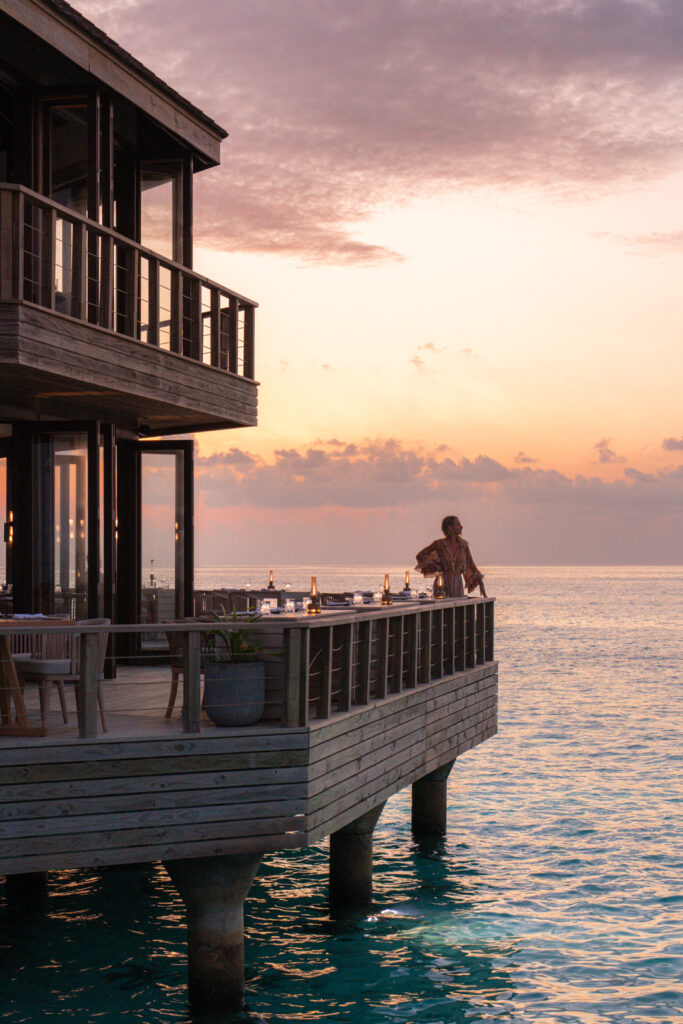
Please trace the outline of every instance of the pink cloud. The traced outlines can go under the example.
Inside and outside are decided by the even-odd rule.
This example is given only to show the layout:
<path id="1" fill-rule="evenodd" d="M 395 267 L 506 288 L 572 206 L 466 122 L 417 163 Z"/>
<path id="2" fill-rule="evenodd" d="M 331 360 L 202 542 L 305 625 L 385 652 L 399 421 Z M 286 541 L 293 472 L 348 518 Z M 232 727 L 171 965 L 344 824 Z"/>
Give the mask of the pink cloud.
<path id="1" fill-rule="evenodd" d="M 351 227 L 380 204 L 483 185 L 531 185 L 553 191 L 591 193 L 621 181 L 651 179 L 679 164 L 683 153 L 683 102 L 678 85 L 683 67 L 683 7 L 672 0 L 644 3 L 610 0 L 558 3 L 553 0 L 453 0 L 418 4 L 410 0 L 249 0 L 194 0 L 78 0 L 78 8 L 230 130 L 221 168 L 199 176 L 197 234 L 204 244 L 226 249 L 295 254 L 313 262 L 372 263 L 399 256 L 380 244 L 354 238 Z"/>
<path id="2" fill-rule="evenodd" d="M 270 461 L 255 457 L 238 465 L 231 453 L 198 460 L 196 484 L 198 503 L 198 557 L 215 561 L 216 550 L 246 554 L 255 559 L 341 561 L 409 560 L 417 549 L 437 534 L 442 515 L 457 512 L 483 561 L 519 564 L 567 563 L 654 562 L 674 564 L 683 561 L 680 519 L 683 512 L 683 467 L 648 474 L 627 466 L 619 480 L 606 482 L 597 477 L 569 477 L 555 470 L 542 470 L 528 465 L 508 467 L 486 455 L 455 460 L 443 452 L 427 452 L 389 439 L 345 447 L 339 439 L 302 450 L 282 449 Z"/>

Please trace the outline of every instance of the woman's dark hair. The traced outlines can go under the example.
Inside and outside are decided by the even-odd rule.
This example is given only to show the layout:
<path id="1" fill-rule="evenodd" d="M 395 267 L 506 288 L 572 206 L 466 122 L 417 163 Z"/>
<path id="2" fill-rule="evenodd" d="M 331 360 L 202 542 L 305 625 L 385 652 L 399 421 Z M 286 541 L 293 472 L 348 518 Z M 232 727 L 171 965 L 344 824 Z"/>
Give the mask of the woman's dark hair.
<path id="1" fill-rule="evenodd" d="M 452 524 L 454 524 L 457 519 L 457 516 L 451 515 L 446 517 L 442 520 L 441 527 L 443 535 L 447 535 L 448 530 Z"/>

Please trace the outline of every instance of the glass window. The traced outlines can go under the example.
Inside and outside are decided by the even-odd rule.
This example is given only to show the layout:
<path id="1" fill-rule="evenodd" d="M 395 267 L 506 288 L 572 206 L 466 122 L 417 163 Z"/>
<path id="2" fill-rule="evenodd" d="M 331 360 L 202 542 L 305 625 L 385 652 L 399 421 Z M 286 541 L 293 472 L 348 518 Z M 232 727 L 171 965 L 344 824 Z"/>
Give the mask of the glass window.
<path id="1" fill-rule="evenodd" d="M 178 259 L 179 254 L 175 250 L 174 242 L 175 230 L 175 222 L 182 168 L 180 161 L 168 161 L 166 162 L 143 162 L 141 169 L 141 244 L 170 259 Z"/>
<path id="2" fill-rule="evenodd" d="M 49 195 L 51 199 L 83 215 L 87 215 L 88 171 L 88 140 L 87 107 L 84 103 L 75 103 L 71 105 L 50 105 L 47 110 L 49 129 L 48 135 L 50 148 L 50 188 Z"/>
<path id="3" fill-rule="evenodd" d="M 34 449 L 34 488 L 36 515 L 34 520 L 35 594 L 34 606 L 44 614 L 63 613 L 72 618 L 87 618 L 88 571 L 87 456 L 87 433 L 56 433 L 39 436 Z"/>

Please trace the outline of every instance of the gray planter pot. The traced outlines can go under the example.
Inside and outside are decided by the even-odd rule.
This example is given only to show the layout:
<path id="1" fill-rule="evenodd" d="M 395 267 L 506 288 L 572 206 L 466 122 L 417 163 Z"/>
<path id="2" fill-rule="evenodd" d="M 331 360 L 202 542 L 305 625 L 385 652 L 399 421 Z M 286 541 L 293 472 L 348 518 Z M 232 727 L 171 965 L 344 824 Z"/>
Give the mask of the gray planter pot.
<path id="1" fill-rule="evenodd" d="M 263 662 L 241 663 L 222 663 L 206 662 L 204 672 L 204 709 L 211 720 L 216 724 L 222 726 L 244 726 L 256 724 L 264 714 L 265 706 L 265 667 Z"/>

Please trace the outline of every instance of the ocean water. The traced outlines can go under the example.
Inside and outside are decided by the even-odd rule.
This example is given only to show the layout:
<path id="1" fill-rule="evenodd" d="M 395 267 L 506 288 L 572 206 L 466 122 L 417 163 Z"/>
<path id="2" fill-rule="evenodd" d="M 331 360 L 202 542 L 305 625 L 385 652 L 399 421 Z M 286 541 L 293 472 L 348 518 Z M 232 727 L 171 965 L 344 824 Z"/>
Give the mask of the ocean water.
<path id="1" fill-rule="evenodd" d="M 450 775 L 448 837 L 437 842 L 415 843 L 409 828 L 409 792 L 390 799 L 375 830 L 374 907 L 344 920 L 331 920 L 326 907 L 327 844 L 301 852 L 267 855 L 246 904 L 247 1009 L 240 1015 L 203 1016 L 192 1011 L 185 1000 L 184 909 L 160 864 L 105 872 L 71 871 L 53 875 L 47 914 L 17 915 L 0 897 L 0 1017 L 3 1021 L 116 1022 L 356 1022 L 360 1024 L 450 1024 L 506 1021 L 515 1024 L 638 1024 L 683 1022 L 682 765 L 683 568 L 489 568 L 488 592 L 495 596 L 500 686 L 499 735 L 461 758 Z M 322 588 L 376 587 L 386 567 L 318 568 Z M 247 582 L 243 571 L 211 568 L 197 585 Z M 311 569 L 279 566 L 275 581 L 303 587 Z M 267 581 L 266 567 L 254 572 L 253 586 Z M 402 567 L 389 567 L 398 581 Z"/>

